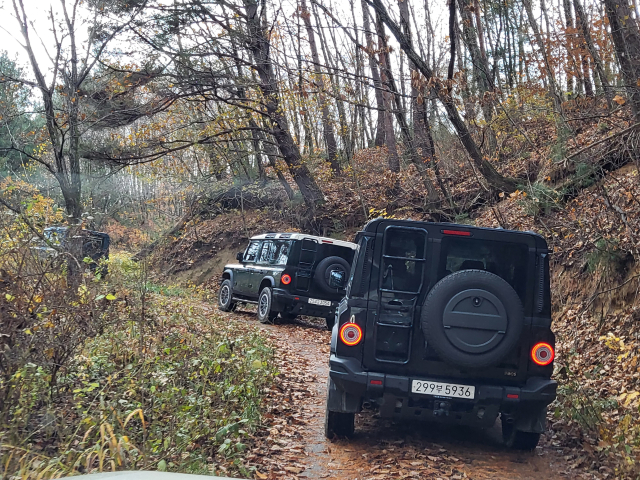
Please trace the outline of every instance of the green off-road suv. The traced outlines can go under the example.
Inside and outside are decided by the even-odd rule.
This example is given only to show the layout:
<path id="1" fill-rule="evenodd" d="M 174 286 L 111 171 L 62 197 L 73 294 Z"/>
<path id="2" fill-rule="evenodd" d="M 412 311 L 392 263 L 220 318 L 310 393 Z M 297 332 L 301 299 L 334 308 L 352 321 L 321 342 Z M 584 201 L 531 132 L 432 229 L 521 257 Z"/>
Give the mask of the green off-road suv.
<path id="1" fill-rule="evenodd" d="M 466 225 L 429 223 L 376 218 L 357 235 L 358 249 L 353 262 L 345 297 L 339 305 L 332 334 L 325 432 L 328 438 L 338 435 L 348 436 L 354 433 L 354 414 L 365 408 L 377 408 L 381 416 L 438 421 L 490 428 L 500 414 L 504 440 L 508 447 L 534 449 L 545 426 L 547 405 L 555 399 L 557 383 L 552 379 L 555 339 L 551 329 L 549 254 L 546 241 L 535 233 L 471 227 Z"/>
<path id="2" fill-rule="evenodd" d="M 298 233 L 270 233 L 252 237 L 245 251 L 237 254 L 238 263 L 225 265 L 222 275 L 218 301 L 219 308 L 223 311 L 232 311 L 239 302 L 257 304 L 258 319 L 263 323 L 273 322 L 279 314 L 283 319 L 292 319 L 299 315 L 322 317 L 326 319 L 328 329 L 332 329 L 338 304 L 345 293 L 345 288 L 356 247 L 354 243 Z"/>

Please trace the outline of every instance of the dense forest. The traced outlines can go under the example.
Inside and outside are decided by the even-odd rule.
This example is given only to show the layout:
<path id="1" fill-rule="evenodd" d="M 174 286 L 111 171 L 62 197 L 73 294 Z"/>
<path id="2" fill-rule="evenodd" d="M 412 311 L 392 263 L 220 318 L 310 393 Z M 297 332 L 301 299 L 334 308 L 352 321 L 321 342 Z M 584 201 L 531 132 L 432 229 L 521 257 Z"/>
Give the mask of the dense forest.
<path id="1" fill-rule="evenodd" d="M 539 232 L 552 248 L 552 285 L 558 352 L 555 375 L 561 387 L 547 419 L 551 429 L 536 452 L 571 478 L 637 478 L 640 473 L 639 259 L 640 198 L 640 10 L 630 1 L 468 0 L 109 0 L 5 0 L 0 10 L 18 49 L 0 52 L 0 471 L 3 478 L 47 478 L 120 469 L 151 469 L 260 478 L 295 478 L 305 470 L 319 472 L 303 462 L 306 441 L 293 426 L 313 422 L 304 402 L 315 395 L 307 370 L 291 363 L 304 347 L 284 344 L 276 330 L 230 320 L 214 306 L 221 267 L 256 234 L 272 231 L 296 231 L 348 240 L 370 219 L 383 217 L 458 223 Z M 448 442 L 446 455 L 435 436 L 428 447 L 404 443 L 403 462 L 388 459 L 387 444 L 372 445 L 370 478 L 410 478 L 412 470 L 425 477 L 475 478 Z M 62 249 L 42 233 L 52 224 L 104 232 L 112 237 L 107 276 L 92 274 L 76 243 Z M 308 320 L 309 344 L 322 353 L 329 339 Z M 57 253 L 43 261 L 34 245 L 45 244 Z M 503 478 L 529 478 L 527 470 L 506 470 Z M 300 343 L 305 339 L 290 325 L 281 327 Z M 327 363 L 322 355 L 304 361 Z"/>

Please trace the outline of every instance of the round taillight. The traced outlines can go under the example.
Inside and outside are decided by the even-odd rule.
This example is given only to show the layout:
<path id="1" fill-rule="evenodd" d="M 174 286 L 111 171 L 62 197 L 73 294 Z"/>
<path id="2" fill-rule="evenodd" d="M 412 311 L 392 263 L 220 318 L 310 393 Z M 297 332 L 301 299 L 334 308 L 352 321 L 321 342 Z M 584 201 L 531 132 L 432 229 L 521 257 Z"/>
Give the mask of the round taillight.
<path id="1" fill-rule="evenodd" d="M 288 285 L 291 283 L 292 279 L 290 275 L 286 274 L 284 274 L 283 276 L 282 274 L 281 280 L 282 284 L 287 285 Z"/>
<path id="2" fill-rule="evenodd" d="M 554 359 L 555 354 L 552 346 L 547 343 L 542 342 L 537 344 L 532 348 L 531 355 L 533 361 L 538 365 L 542 366 L 546 366 L 550 364 Z"/>
<path id="3" fill-rule="evenodd" d="M 345 323 L 341 328 L 340 333 L 340 337 L 343 343 L 349 346 L 354 346 L 358 344 L 363 338 L 363 334 L 362 330 L 360 326 L 354 323 Z"/>

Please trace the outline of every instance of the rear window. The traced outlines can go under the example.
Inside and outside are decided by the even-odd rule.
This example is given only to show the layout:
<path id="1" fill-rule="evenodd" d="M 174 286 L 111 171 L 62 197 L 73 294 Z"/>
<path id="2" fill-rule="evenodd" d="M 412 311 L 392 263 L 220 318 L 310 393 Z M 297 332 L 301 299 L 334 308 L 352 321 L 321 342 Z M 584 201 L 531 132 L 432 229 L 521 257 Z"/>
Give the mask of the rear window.
<path id="1" fill-rule="evenodd" d="M 43 233 L 44 237 L 52 243 L 59 246 L 66 237 L 67 228 L 46 228 Z"/>
<path id="2" fill-rule="evenodd" d="M 523 244 L 463 238 L 446 237 L 442 239 L 439 272 L 439 279 L 457 271 L 469 269 L 484 270 L 498 275 L 510 284 L 518 294 L 522 302 L 525 303 L 527 272 L 528 246 Z"/>
<path id="3" fill-rule="evenodd" d="M 355 250 L 344 246 L 333 244 L 321 243 L 318 245 L 320 257 L 325 258 L 331 256 L 336 256 L 344 259 L 349 263 L 351 263 L 355 254 Z"/>
<path id="4" fill-rule="evenodd" d="M 423 229 L 400 227 L 388 227 L 385 232 L 383 252 L 383 258 L 381 288 L 388 291 L 412 293 L 418 293 L 421 288 L 426 257 L 427 232 Z"/>

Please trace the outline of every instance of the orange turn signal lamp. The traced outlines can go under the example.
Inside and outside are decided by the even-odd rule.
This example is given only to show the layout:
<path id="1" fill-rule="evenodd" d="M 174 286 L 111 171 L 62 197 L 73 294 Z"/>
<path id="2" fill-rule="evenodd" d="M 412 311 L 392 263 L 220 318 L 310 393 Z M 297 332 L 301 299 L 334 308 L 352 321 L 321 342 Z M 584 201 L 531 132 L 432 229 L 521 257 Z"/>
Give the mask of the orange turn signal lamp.
<path id="1" fill-rule="evenodd" d="M 354 323 L 345 323 L 340 330 L 340 338 L 345 345 L 350 346 L 354 346 L 360 343 L 363 338 L 363 333 L 362 328 L 358 325 Z"/>
<path id="2" fill-rule="evenodd" d="M 544 342 L 540 342 L 533 347 L 531 351 L 531 357 L 534 363 L 540 366 L 546 366 L 552 363 L 555 357 L 555 353 L 553 347 L 549 344 Z"/>

